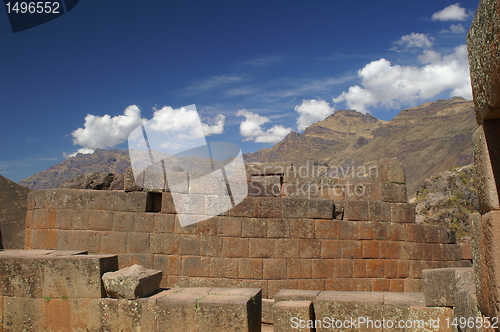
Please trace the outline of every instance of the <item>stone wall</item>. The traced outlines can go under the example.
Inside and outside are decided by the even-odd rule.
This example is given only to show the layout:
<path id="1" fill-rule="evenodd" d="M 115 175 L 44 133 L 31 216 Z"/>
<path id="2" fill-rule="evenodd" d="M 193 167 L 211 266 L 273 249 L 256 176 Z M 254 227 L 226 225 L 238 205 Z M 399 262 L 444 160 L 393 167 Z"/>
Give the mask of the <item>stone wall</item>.
<path id="1" fill-rule="evenodd" d="M 500 43 L 500 0 L 481 0 L 467 38 L 472 89 L 474 99 L 476 116 L 478 127 L 473 136 L 475 166 L 477 177 L 480 212 L 471 216 L 474 266 L 476 275 L 476 282 L 478 291 L 477 296 L 480 308 L 483 314 L 490 317 L 497 316 L 500 303 L 500 249 L 498 244 L 500 240 L 500 203 L 499 199 L 500 179 Z"/>
<path id="2" fill-rule="evenodd" d="M 91 253 L 105 253 L 118 254 L 119 268 L 137 264 L 163 271 L 162 287 L 255 287 L 263 289 L 263 298 L 270 298 L 281 289 L 414 292 L 421 291 L 422 270 L 432 268 L 470 266 L 470 260 L 463 260 L 461 247 L 455 242 L 454 234 L 443 227 L 415 223 L 414 205 L 406 203 L 406 190 L 397 167 L 385 166 L 362 185 L 366 188 L 361 195 L 357 193 L 326 191 L 314 195 L 324 198 L 291 197 L 282 194 L 287 175 L 280 173 L 262 174 L 251 187 L 279 186 L 277 197 L 255 197 L 255 190 L 241 203 L 222 215 L 185 227 L 180 227 L 170 193 L 108 191 L 65 189 L 38 190 L 29 194 L 25 249 L 85 250 Z M 330 183 L 347 183 L 347 179 L 324 179 Z"/>

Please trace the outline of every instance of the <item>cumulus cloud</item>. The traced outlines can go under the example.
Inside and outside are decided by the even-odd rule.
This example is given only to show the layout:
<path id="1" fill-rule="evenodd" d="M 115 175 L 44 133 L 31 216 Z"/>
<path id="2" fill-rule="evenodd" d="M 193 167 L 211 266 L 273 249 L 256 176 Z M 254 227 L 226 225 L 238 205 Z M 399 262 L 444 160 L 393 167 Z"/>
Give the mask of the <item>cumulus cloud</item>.
<path id="1" fill-rule="evenodd" d="M 85 118 L 84 128 L 79 128 L 71 133 L 73 137 L 73 144 L 83 146 L 77 152 L 70 154 L 63 153 L 65 158 L 74 156 L 78 153 L 93 153 L 95 149 L 113 147 L 126 141 L 132 131 L 140 125 L 144 123 L 148 133 L 152 131 L 160 133 L 175 133 L 179 139 L 198 139 L 209 135 L 223 133 L 225 121 L 225 116 L 221 115 L 216 116 L 212 125 L 201 123 L 199 116 L 195 108 L 189 108 L 182 107 L 178 109 L 174 109 L 169 106 L 165 106 L 160 109 L 155 109 L 152 120 L 146 122 L 146 119 L 141 118 L 141 110 L 135 105 L 128 106 L 122 115 L 112 117 L 109 115 L 99 116 L 88 114 Z"/>
<path id="2" fill-rule="evenodd" d="M 466 20 L 469 16 L 469 13 L 467 13 L 465 8 L 461 7 L 462 6 L 458 3 L 449 6 L 440 11 L 437 12 L 432 15 L 432 20 L 441 21 L 462 21 Z"/>
<path id="3" fill-rule="evenodd" d="M 303 130 L 307 127 L 316 122 L 324 119 L 335 111 L 334 107 L 330 107 L 330 104 L 324 100 L 310 99 L 312 100 L 303 100 L 301 105 L 294 106 L 295 111 L 301 115 L 296 120 L 298 130 Z"/>
<path id="4" fill-rule="evenodd" d="M 405 35 L 401 37 L 401 39 L 395 42 L 392 50 L 400 51 L 406 51 L 411 49 L 420 48 L 431 48 L 433 45 L 433 38 L 428 36 L 427 34 L 416 33 L 412 33 L 409 35 Z"/>
<path id="5" fill-rule="evenodd" d="M 198 113 L 195 109 L 190 109 L 183 107 L 175 109 L 169 106 L 163 106 L 165 107 L 154 111 L 153 118 L 148 125 L 152 129 L 159 132 L 170 133 L 177 133 L 179 138 L 186 139 L 195 139 L 214 134 L 219 134 L 223 132 L 225 120 L 225 116 L 221 115 L 218 115 L 215 120 L 216 124 L 212 126 L 202 123 L 200 127 L 200 121 Z"/>
<path id="6" fill-rule="evenodd" d="M 382 106 L 397 109 L 402 104 L 414 104 L 418 101 L 431 98 L 445 91 L 450 90 L 450 96 L 461 96 L 467 99 L 472 99 L 466 44 L 456 47 L 453 53 L 445 55 L 431 50 L 424 50 L 423 54 L 418 57 L 422 66 L 407 66 L 393 65 L 387 60 L 383 58 L 368 64 L 362 69 L 358 71 L 358 76 L 361 80 L 361 85 L 352 86 L 341 94 L 333 99 L 334 103 L 345 103 L 349 108 L 366 113 L 370 107 L 378 107 Z"/>
<path id="7" fill-rule="evenodd" d="M 245 141 L 253 140 L 254 142 L 261 143 L 275 143 L 281 141 L 285 136 L 289 134 L 292 130 L 291 128 L 286 128 L 280 125 L 275 125 L 269 129 L 265 130 L 262 127 L 263 124 L 270 122 L 270 119 L 255 113 L 242 109 L 237 112 L 237 116 L 245 117 L 245 119 L 240 125 L 240 133 L 245 139 Z"/>
<path id="8" fill-rule="evenodd" d="M 138 126 L 145 120 L 141 118 L 141 110 L 135 105 L 131 105 L 125 109 L 123 115 L 111 117 L 110 115 L 99 116 L 88 114 L 85 118 L 84 128 L 79 128 L 71 133 L 73 137 L 73 144 L 84 146 L 78 151 L 82 153 L 91 153 L 98 148 L 103 148 L 112 147 L 122 143 L 126 140 L 131 131 Z"/>

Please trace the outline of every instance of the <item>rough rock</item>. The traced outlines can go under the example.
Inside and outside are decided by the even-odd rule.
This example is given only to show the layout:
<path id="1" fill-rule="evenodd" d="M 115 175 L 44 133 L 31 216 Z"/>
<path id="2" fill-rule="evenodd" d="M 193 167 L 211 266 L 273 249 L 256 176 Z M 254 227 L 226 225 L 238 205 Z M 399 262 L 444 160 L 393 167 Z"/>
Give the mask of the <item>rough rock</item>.
<path id="1" fill-rule="evenodd" d="M 431 224 L 446 226 L 451 230 L 456 230 L 458 239 L 470 234 L 469 214 L 479 210 L 479 203 L 476 189 L 476 185 L 475 169 L 473 165 L 468 165 L 439 173 L 426 180 L 418 191 L 412 201 L 416 204 L 417 222 L 423 222 Z"/>
<path id="2" fill-rule="evenodd" d="M 162 272 L 157 270 L 148 269 L 136 264 L 132 266 L 117 271 L 105 273 L 102 277 L 107 295 L 110 297 L 114 298 L 135 299 L 148 296 L 152 294 L 159 289 L 160 282 L 162 277 Z"/>
<path id="3" fill-rule="evenodd" d="M 85 173 L 79 175 L 76 177 L 67 181 L 61 185 L 61 188 L 74 189 L 83 189 L 104 190 L 108 190 L 113 182 L 115 177 L 112 173 Z"/>

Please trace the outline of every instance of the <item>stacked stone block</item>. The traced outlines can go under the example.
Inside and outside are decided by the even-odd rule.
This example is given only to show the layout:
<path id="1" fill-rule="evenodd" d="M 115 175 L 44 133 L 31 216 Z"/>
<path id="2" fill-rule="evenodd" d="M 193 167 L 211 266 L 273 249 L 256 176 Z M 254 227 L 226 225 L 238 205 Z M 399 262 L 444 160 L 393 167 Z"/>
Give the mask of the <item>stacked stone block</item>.
<path id="1" fill-rule="evenodd" d="M 406 203 L 381 202 L 377 209 L 368 201 L 344 200 L 344 219 L 336 219 L 338 206 L 332 199 L 289 197 L 248 197 L 234 208 L 219 216 L 185 227 L 180 227 L 170 193 L 127 192 L 62 189 L 32 191 L 29 196 L 29 210 L 27 214 L 26 249 L 84 250 L 98 254 L 117 254 L 120 268 L 136 264 L 163 271 L 162 287 L 239 287 L 262 288 L 264 297 L 270 298 L 282 288 L 323 290 L 412 292 L 421 290 L 421 271 L 426 268 L 469 266 L 471 261 L 462 259 L 461 249 L 444 227 L 419 224 L 414 223 L 413 206 Z M 157 212 L 151 212 L 152 195 L 162 195 L 161 206 Z M 387 215 L 389 220 L 374 220 L 376 214 Z"/>
<path id="2" fill-rule="evenodd" d="M 298 290 L 282 290 L 274 297 L 275 303 L 272 308 L 274 329 L 280 331 L 357 331 L 452 331 L 453 310 L 449 308 L 437 307 L 425 307 L 424 293 L 373 292 L 353 291 L 355 292 L 334 291 L 310 292 Z"/>
<path id="3" fill-rule="evenodd" d="M 0 251 L 0 331 L 139 331 L 189 331 L 198 332 L 242 331 L 255 332 L 260 331 L 262 290 L 254 288 L 247 289 L 209 288 L 172 289 L 160 291 L 153 295 L 132 300 L 124 299 L 106 298 L 101 277 L 118 269 L 118 259 L 116 255 L 89 255 L 81 251 L 23 250 Z"/>
<path id="4" fill-rule="evenodd" d="M 500 203 L 499 199 L 500 175 L 500 64 L 498 55 L 500 51 L 499 24 L 500 2 L 496 0 L 481 0 L 468 35 L 467 41 L 472 89 L 474 100 L 476 117 L 478 128 L 473 135 L 474 157 L 481 214 L 470 216 L 474 234 L 472 238 L 474 266 L 477 278 L 478 300 L 481 311 L 488 317 L 497 316 L 500 303 L 500 252 L 497 244 L 500 232 Z"/>

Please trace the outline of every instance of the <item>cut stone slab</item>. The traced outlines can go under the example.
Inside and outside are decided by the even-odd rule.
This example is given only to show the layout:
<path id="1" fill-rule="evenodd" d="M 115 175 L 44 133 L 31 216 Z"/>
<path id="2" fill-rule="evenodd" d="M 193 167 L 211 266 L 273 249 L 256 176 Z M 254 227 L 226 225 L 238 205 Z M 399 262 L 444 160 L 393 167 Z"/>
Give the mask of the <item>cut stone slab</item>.
<path id="1" fill-rule="evenodd" d="M 423 281 L 423 287 L 425 298 L 425 304 L 429 307 L 453 307 L 456 294 L 459 290 L 475 283 L 473 268 L 441 268 L 439 269 L 427 269 L 422 271 Z"/>
<path id="2" fill-rule="evenodd" d="M 210 332 L 226 332 L 241 331 L 256 332 L 261 331 L 262 292 L 260 288 L 221 288 L 193 287 L 191 288 L 173 288 L 163 292 L 161 297 L 157 298 L 158 314 L 158 326 L 161 326 L 163 331 Z"/>
<path id="3" fill-rule="evenodd" d="M 101 279 L 102 274 L 118 269 L 118 259 L 116 255 L 86 255 L 84 251 L 27 250 L 6 250 L 0 252 L 0 295 L 7 296 L 38 298 L 45 297 L 61 297 L 100 298 L 105 294 Z"/>
<path id="4" fill-rule="evenodd" d="M 162 277 L 162 272 L 158 270 L 147 269 L 137 264 L 114 272 L 105 273 L 102 277 L 107 295 L 112 298 L 135 299 L 148 296 L 156 292 L 159 288 Z"/>
<path id="5" fill-rule="evenodd" d="M 272 307 L 274 332 L 302 331 L 309 332 L 312 330 L 311 326 L 315 319 L 313 305 L 312 301 L 283 301 L 275 303 Z"/>

